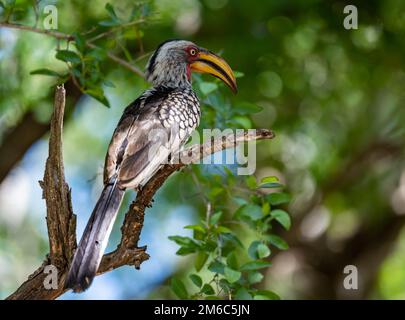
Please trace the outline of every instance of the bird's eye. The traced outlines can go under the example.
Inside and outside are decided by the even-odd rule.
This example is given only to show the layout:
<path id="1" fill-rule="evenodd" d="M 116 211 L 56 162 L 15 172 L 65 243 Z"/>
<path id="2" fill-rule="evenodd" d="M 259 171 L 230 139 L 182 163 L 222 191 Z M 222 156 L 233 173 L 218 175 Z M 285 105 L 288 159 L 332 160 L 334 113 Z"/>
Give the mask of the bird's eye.
<path id="1" fill-rule="evenodd" d="M 196 49 L 193 48 L 189 50 L 189 52 L 191 56 L 195 56 L 197 52 Z"/>

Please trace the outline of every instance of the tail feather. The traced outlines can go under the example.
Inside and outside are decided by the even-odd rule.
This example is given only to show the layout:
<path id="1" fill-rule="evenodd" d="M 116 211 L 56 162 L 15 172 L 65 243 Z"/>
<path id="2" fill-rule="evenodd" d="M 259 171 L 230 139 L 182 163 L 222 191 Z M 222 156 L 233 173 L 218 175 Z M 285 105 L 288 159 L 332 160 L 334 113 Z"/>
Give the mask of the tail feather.
<path id="1" fill-rule="evenodd" d="M 114 183 L 105 186 L 97 203 L 88 222 L 73 259 L 70 268 L 65 284 L 65 288 L 71 288 L 76 292 L 80 292 L 85 290 L 90 286 L 92 281 L 95 276 L 105 250 L 111 230 L 118 212 L 125 190 L 121 189 Z"/>

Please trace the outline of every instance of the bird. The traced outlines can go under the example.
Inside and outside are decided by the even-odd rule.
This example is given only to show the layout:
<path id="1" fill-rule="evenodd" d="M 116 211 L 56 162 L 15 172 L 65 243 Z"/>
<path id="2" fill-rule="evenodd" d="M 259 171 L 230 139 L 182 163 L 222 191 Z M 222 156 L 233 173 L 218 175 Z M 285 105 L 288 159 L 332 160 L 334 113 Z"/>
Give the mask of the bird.
<path id="1" fill-rule="evenodd" d="M 74 255 L 64 285 L 65 289 L 71 289 L 75 292 L 82 292 L 89 288 L 95 276 L 103 255 L 126 189 L 140 190 L 171 156 L 180 150 L 199 124 L 201 113 L 199 100 L 192 87 L 192 72 L 206 73 L 220 79 L 236 94 L 237 86 L 234 73 L 228 63 L 218 55 L 187 40 L 173 39 L 161 43 L 150 57 L 146 66 L 145 79 L 153 85 L 126 107 L 114 131 L 105 157 L 104 174 L 104 187 L 90 217 Z"/>

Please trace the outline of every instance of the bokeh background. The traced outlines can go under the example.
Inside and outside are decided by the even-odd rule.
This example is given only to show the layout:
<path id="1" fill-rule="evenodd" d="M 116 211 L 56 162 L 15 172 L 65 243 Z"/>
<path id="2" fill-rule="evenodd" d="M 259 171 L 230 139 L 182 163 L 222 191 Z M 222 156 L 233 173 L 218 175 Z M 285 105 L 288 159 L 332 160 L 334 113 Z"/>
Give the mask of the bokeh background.
<path id="1" fill-rule="evenodd" d="M 404 156 L 405 132 L 405 2 L 401 0 L 370 1 L 260 0 L 154 0 L 152 5 L 156 19 L 143 30 L 142 48 L 147 54 L 166 38 L 186 38 L 223 55 L 233 68 L 246 74 L 239 81 L 239 98 L 256 103 L 264 108 L 254 119 L 254 127 L 271 128 L 278 134 L 275 141 L 258 143 L 257 178 L 275 173 L 287 186 L 293 199 L 289 207 L 293 223 L 292 229 L 282 235 L 290 245 L 290 250 L 272 256 L 273 265 L 265 271 L 265 284 L 285 299 L 373 299 L 405 299 L 405 169 Z M 42 179 L 47 152 L 47 124 L 52 111 L 53 81 L 50 77 L 28 75 L 30 71 L 43 67 L 63 68 L 63 64 L 55 59 L 55 39 L 40 35 L 0 27 L 0 298 L 4 298 L 15 290 L 42 261 L 48 249 L 44 203 L 38 181 Z M 82 232 L 101 188 L 101 176 L 105 151 L 111 135 L 124 107 L 149 86 L 142 79 L 115 64 L 104 65 L 105 78 L 114 82 L 115 88 L 105 88 L 111 105 L 109 109 L 74 88 L 68 88 L 68 105 L 64 135 L 65 177 L 72 188 L 74 212 L 78 215 L 78 235 Z M 199 208 L 180 172 L 159 191 L 154 205 L 147 213 L 140 244 L 147 244 L 151 259 L 143 264 L 139 272 L 127 266 L 96 278 L 92 287 L 82 295 L 65 294 L 61 299 L 114 299 L 173 298 L 167 287 L 167 280 L 171 275 L 185 273 L 191 268 L 186 257 L 175 256 L 177 246 L 166 238 L 170 235 L 189 233 L 182 227 L 198 219 Z M 86 30 L 105 17 L 105 1 L 100 0 L 76 1 L 40 1 L 41 6 L 54 3 L 58 9 L 60 31 L 68 33 Z M 343 290 L 343 268 L 348 265 L 356 265 L 359 275 L 359 290 Z M 358 30 L 345 30 L 343 8 L 349 4 L 356 5 L 359 15 Z M 122 214 L 115 226 L 109 249 L 114 249 L 119 239 Z M 115 1 L 114 6 L 122 13 L 126 11 L 129 1 Z M 134 41 L 127 46 L 139 53 L 141 43 Z M 126 205 L 135 194 L 127 193 Z M 146 59 L 136 61 L 143 68 Z M 21 12 L 29 18 L 34 12 Z"/>

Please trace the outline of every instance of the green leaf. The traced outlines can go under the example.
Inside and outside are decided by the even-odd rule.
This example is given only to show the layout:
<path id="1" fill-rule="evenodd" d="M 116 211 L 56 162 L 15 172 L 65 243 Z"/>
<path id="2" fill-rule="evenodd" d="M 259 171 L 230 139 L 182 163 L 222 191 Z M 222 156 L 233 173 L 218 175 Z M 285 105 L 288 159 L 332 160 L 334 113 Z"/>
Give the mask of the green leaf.
<path id="1" fill-rule="evenodd" d="M 249 256 L 253 259 L 261 259 L 267 257 L 271 254 L 271 252 L 267 245 L 266 245 L 261 242 L 256 240 L 257 241 L 253 241 L 249 247 L 248 252 Z"/>
<path id="2" fill-rule="evenodd" d="M 254 300 L 280 300 L 280 297 L 275 293 L 269 290 L 259 290 L 255 292 L 254 296 Z"/>
<path id="3" fill-rule="evenodd" d="M 193 235 L 194 239 L 199 240 L 203 240 L 205 237 L 207 231 L 203 226 L 199 225 L 192 225 L 184 227 L 185 229 L 189 229 L 193 230 Z"/>
<path id="4" fill-rule="evenodd" d="M 118 18 L 113 7 L 110 3 L 107 3 L 105 6 L 105 8 L 109 14 L 112 19 L 114 20 L 118 20 Z"/>
<path id="5" fill-rule="evenodd" d="M 198 273 L 201 269 L 202 269 L 206 262 L 208 258 L 208 254 L 204 252 L 200 251 L 199 253 L 198 251 L 194 264 L 195 268 Z"/>
<path id="6" fill-rule="evenodd" d="M 201 245 L 195 240 L 189 237 L 177 236 L 169 236 L 168 238 L 176 243 L 182 247 L 176 252 L 176 254 L 181 255 L 185 255 L 196 252 L 196 251 L 200 249 Z"/>
<path id="7" fill-rule="evenodd" d="M 267 195 L 267 199 L 270 203 L 272 205 L 278 205 L 282 204 L 289 203 L 291 199 L 291 197 L 289 194 L 281 192 L 275 192 Z"/>
<path id="8" fill-rule="evenodd" d="M 212 82 L 200 82 L 199 85 L 201 91 L 204 95 L 208 95 L 212 92 L 218 89 L 218 85 L 216 83 Z"/>
<path id="9" fill-rule="evenodd" d="M 248 262 L 243 265 L 240 269 L 242 271 L 244 271 L 257 270 L 269 267 L 272 264 L 269 262 L 260 260 L 256 260 L 254 261 Z"/>
<path id="10" fill-rule="evenodd" d="M 241 276 L 241 272 L 230 268 L 229 267 L 225 267 L 224 270 L 225 277 L 230 283 L 234 283 L 238 281 L 239 280 Z"/>
<path id="11" fill-rule="evenodd" d="M 216 232 L 221 234 L 228 233 L 233 233 L 231 232 L 233 231 L 228 228 L 223 226 L 219 226 L 216 228 Z"/>
<path id="12" fill-rule="evenodd" d="M 276 210 L 271 211 L 271 217 L 272 217 L 276 220 L 287 230 L 289 230 L 291 225 L 291 221 L 290 217 L 286 211 L 280 209 L 276 209 Z"/>
<path id="13" fill-rule="evenodd" d="M 257 249 L 261 242 L 257 240 L 254 240 L 250 245 L 248 249 L 248 254 L 252 259 L 256 259 L 258 258 Z"/>
<path id="14" fill-rule="evenodd" d="M 229 294 L 231 285 L 225 278 L 223 278 L 219 280 L 219 285 L 223 290 L 225 294 Z"/>
<path id="15" fill-rule="evenodd" d="M 85 48 L 85 40 L 83 36 L 78 33 L 74 33 L 75 43 L 76 48 L 81 52 L 84 52 Z"/>
<path id="16" fill-rule="evenodd" d="M 282 184 L 278 183 L 267 183 L 259 185 L 259 188 L 266 188 L 270 189 L 279 188 L 283 188 L 284 186 Z"/>
<path id="17" fill-rule="evenodd" d="M 211 239 L 208 239 L 202 244 L 201 249 L 207 252 L 213 252 L 217 247 L 218 243 L 215 241 Z"/>
<path id="18" fill-rule="evenodd" d="M 258 256 L 260 259 L 268 257 L 271 253 L 271 252 L 267 245 L 260 243 L 257 248 L 257 252 Z"/>
<path id="19" fill-rule="evenodd" d="M 211 285 L 207 284 L 204 284 L 203 288 L 201 289 L 201 293 L 208 295 L 212 295 L 216 293 L 215 292 Z"/>
<path id="20" fill-rule="evenodd" d="M 60 77 L 62 75 L 57 72 L 46 68 L 40 68 L 42 69 L 37 69 L 30 72 L 31 75 L 44 75 Z"/>
<path id="21" fill-rule="evenodd" d="M 266 242 L 267 241 L 274 246 L 281 250 L 287 250 L 289 246 L 288 245 L 283 239 L 276 235 L 266 235 L 265 238 Z"/>
<path id="22" fill-rule="evenodd" d="M 238 266 L 238 261 L 237 256 L 235 250 L 229 253 L 226 260 L 229 267 L 233 269 L 238 269 L 239 265 Z"/>
<path id="23" fill-rule="evenodd" d="M 240 114 L 250 114 L 257 113 L 263 110 L 263 108 L 252 103 L 246 102 L 241 102 L 232 107 L 232 111 L 233 111 Z"/>
<path id="24" fill-rule="evenodd" d="M 224 274 L 224 270 L 225 266 L 222 262 L 217 261 L 212 261 L 208 267 L 209 270 L 214 273 Z"/>
<path id="25" fill-rule="evenodd" d="M 185 226 L 184 229 L 188 229 L 193 230 L 193 235 L 194 239 L 201 240 L 203 240 L 205 236 L 207 233 L 207 231 L 203 226 L 199 225 L 195 224 L 197 225 Z"/>
<path id="26" fill-rule="evenodd" d="M 245 179 L 246 185 L 252 190 L 256 189 L 257 187 L 256 177 L 252 175 L 245 177 Z"/>
<path id="27" fill-rule="evenodd" d="M 213 225 L 217 224 L 220 219 L 222 216 L 222 211 L 221 211 L 214 213 L 210 218 L 210 224 Z"/>
<path id="28" fill-rule="evenodd" d="M 208 296 L 204 299 L 209 300 L 223 300 L 221 298 L 213 295 L 209 295 L 211 296 Z"/>
<path id="29" fill-rule="evenodd" d="M 279 182 L 279 179 L 275 176 L 269 176 L 265 177 L 261 179 L 261 183 L 268 183 Z"/>
<path id="30" fill-rule="evenodd" d="M 109 102 L 105 96 L 103 90 L 100 88 L 93 88 L 91 89 L 86 89 L 84 92 L 87 94 L 91 96 L 109 108 L 110 106 Z"/>
<path id="31" fill-rule="evenodd" d="M 226 234 L 222 234 L 222 238 L 226 241 L 228 241 L 232 243 L 232 245 L 236 245 L 242 248 L 244 248 L 243 244 L 240 240 L 235 234 L 231 233 L 224 233 Z"/>
<path id="32" fill-rule="evenodd" d="M 196 252 L 200 247 L 200 244 L 193 239 L 189 237 L 177 236 L 169 236 L 168 238 L 176 243 L 182 247 L 176 252 L 176 254 L 181 255 L 185 255 Z"/>
<path id="33" fill-rule="evenodd" d="M 252 272 L 250 272 L 248 276 L 248 281 L 251 285 L 252 284 L 260 283 L 264 277 L 260 272 L 256 271 Z"/>
<path id="34" fill-rule="evenodd" d="M 80 57 L 76 52 L 69 50 L 58 50 L 55 57 L 59 60 L 61 60 L 67 62 L 75 63 L 79 63 L 81 62 L 81 58 Z"/>
<path id="35" fill-rule="evenodd" d="M 237 300 L 252 300 L 252 296 L 248 291 L 246 288 L 242 287 L 236 291 L 235 298 Z"/>
<path id="36" fill-rule="evenodd" d="M 167 238 L 177 243 L 178 245 L 185 246 L 193 245 L 194 243 L 193 239 L 189 238 L 191 237 L 177 236 L 170 236 Z"/>
<path id="37" fill-rule="evenodd" d="M 236 197 L 232 197 L 232 198 L 237 204 L 241 206 L 241 205 L 248 204 L 248 201 L 245 199 L 244 198 L 235 196 Z"/>
<path id="38" fill-rule="evenodd" d="M 236 211 L 235 215 L 236 215 L 237 218 L 238 216 L 247 217 L 254 221 L 256 221 L 262 218 L 263 216 L 262 208 L 260 206 L 253 204 L 249 204 L 244 206 L 243 206 Z"/>
<path id="39" fill-rule="evenodd" d="M 264 202 L 262 206 L 262 211 L 264 216 L 267 216 L 270 212 L 270 206 L 269 202 Z"/>
<path id="40" fill-rule="evenodd" d="M 170 283 L 171 288 L 176 295 L 181 299 L 187 299 L 188 297 L 188 293 L 182 281 L 176 278 L 172 278 L 171 281 L 171 285 Z"/>
<path id="41" fill-rule="evenodd" d="M 198 287 L 201 288 L 201 287 L 203 283 L 201 277 L 196 274 L 193 274 L 189 276 L 189 277 L 194 284 Z"/>
<path id="42" fill-rule="evenodd" d="M 284 186 L 280 183 L 278 178 L 274 176 L 268 176 L 270 177 L 266 177 L 261 180 L 261 185 L 260 183 L 259 188 L 280 188 Z"/>
<path id="43" fill-rule="evenodd" d="M 209 197 L 212 199 L 216 199 L 214 198 L 220 195 L 225 191 L 224 188 L 220 187 L 215 187 L 211 188 L 209 192 Z"/>
<path id="44" fill-rule="evenodd" d="M 189 229 L 201 232 L 202 233 L 206 233 L 206 229 L 203 226 L 199 225 L 189 225 L 184 227 L 185 229 Z"/>
<path id="45" fill-rule="evenodd" d="M 182 255 L 182 256 L 191 254 L 192 253 L 196 252 L 197 249 L 193 247 L 192 247 L 183 246 L 179 248 L 176 252 L 177 255 Z"/>

